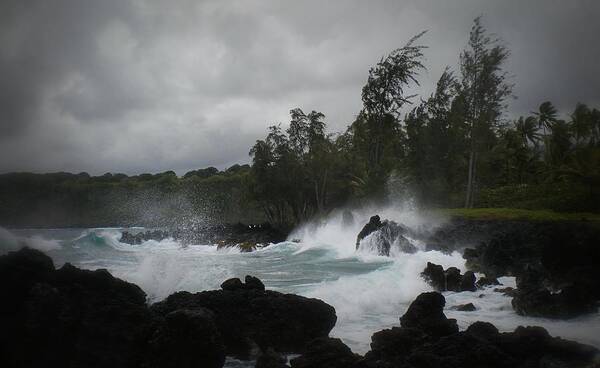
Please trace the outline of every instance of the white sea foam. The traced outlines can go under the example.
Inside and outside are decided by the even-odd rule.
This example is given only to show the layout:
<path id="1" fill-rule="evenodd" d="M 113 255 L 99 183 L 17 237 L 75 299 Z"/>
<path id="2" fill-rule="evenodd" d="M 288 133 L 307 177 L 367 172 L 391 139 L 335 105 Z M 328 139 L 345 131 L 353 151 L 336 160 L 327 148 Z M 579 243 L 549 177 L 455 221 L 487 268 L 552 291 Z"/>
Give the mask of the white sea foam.
<path id="1" fill-rule="evenodd" d="M 223 281 L 231 277 L 243 277 L 248 274 L 259 277 L 269 289 L 319 298 L 335 307 L 338 320 L 331 334 L 340 338 L 356 352 L 365 353 L 369 348 L 371 334 L 377 331 L 399 325 L 399 318 L 418 294 L 433 289 L 419 276 L 428 261 L 447 267 L 453 266 L 465 271 L 465 263 L 459 253 L 447 254 L 436 251 L 423 251 L 424 245 L 413 239 L 409 239 L 420 251 L 409 255 L 392 249 L 390 257 L 378 256 L 369 237 L 362 242 L 359 251 L 355 250 L 356 235 L 372 215 L 379 213 L 382 219 L 390 219 L 414 228 L 431 228 L 440 224 L 408 210 L 389 208 L 354 211 L 354 223 L 349 226 L 342 223 L 342 212 L 338 212 L 317 224 L 307 224 L 294 231 L 287 242 L 270 245 L 251 253 L 243 253 L 237 248 L 223 248 L 207 245 L 184 245 L 172 239 L 157 241 L 150 240 L 138 245 L 119 243 L 121 229 L 89 229 L 77 236 L 71 231 L 60 237 L 60 231 L 52 234 L 57 240 L 50 240 L 45 233 L 16 234 L 0 228 L 1 250 L 18 248 L 20 240 L 26 239 L 49 252 L 57 265 L 67 262 L 89 269 L 106 268 L 116 276 L 140 285 L 151 301 L 157 301 L 176 291 L 184 290 L 194 292 L 218 288 Z M 493 322 L 501 331 L 511 331 L 519 325 L 540 325 L 546 327 L 550 333 L 600 347 L 600 313 L 571 320 L 559 321 L 518 316 L 511 307 L 510 298 L 493 291 L 493 287 L 476 292 L 444 293 L 447 301 L 446 315 L 451 318 L 456 318 L 461 329 L 478 320 Z M 476 312 L 462 312 L 451 310 L 452 306 L 470 302 L 476 306 Z M 501 282 L 506 286 L 514 286 L 514 278 L 502 278 Z"/>

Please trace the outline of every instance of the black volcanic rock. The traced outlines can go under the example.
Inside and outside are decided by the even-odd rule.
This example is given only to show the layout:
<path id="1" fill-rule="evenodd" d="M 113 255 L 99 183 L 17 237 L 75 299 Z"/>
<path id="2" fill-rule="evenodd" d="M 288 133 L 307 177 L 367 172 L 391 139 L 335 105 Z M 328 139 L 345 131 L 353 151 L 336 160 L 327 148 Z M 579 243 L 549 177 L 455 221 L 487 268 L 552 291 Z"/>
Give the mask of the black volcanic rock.
<path id="1" fill-rule="evenodd" d="M 446 291 L 446 275 L 442 266 L 427 261 L 427 265 L 421 275 L 435 290 L 440 291 Z"/>
<path id="2" fill-rule="evenodd" d="M 171 295 L 166 299 L 151 306 L 152 310 L 162 316 L 179 309 L 208 309 L 214 312 L 216 324 L 224 340 L 227 354 L 248 358 L 257 347 L 264 351 L 270 348 L 280 352 L 302 352 L 307 342 L 319 337 L 326 337 L 335 324 L 336 317 L 334 308 L 318 299 L 311 299 L 295 295 L 262 290 L 258 282 L 248 278 L 251 283 L 240 286 L 237 282 L 226 281 L 223 285 L 236 284 L 232 289 L 228 286 L 223 290 L 206 291 L 198 293 L 180 292 Z"/>
<path id="3" fill-rule="evenodd" d="M 290 361 L 292 368 L 350 368 L 356 365 L 359 361 L 361 357 L 353 353 L 340 339 L 336 338 L 322 337 L 313 340 L 307 344 L 304 354 L 302 356 L 295 358 Z"/>
<path id="4" fill-rule="evenodd" d="M 124 231 L 118 241 L 133 245 L 138 245 L 149 240 L 153 240 L 160 241 L 169 238 L 173 238 L 181 242 L 185 245 L 192 244 L 203 244 L 216 245 L 220 248 L 238 246 L 242 252 L 249 252 L 257 249 L 259 245 L 264 245 L 281 242 L 286 239 L 286 234 L 267 223 L 246 225 L 241 223 L 235 224 L 210 224 L 200 225 L 188 228 L 175 228 L 168 230 L 148 230 L 144 232 L 135 233 Z"/>
<path id="5" fill-rule="evenodd" d="M 436 293 L 423 293 L 414 300 L 407 312 L 401 319 L 402 326 L 376 332 L 372 337 L 371 350 L 353 367 L 370 368 L 374 367 L 427 368 L 447 367 L 452 368 L 517 368 L 550 367 L 580 368 L 593 367 L 600 352 L 596 348 L 550 336 L 546 330 L 540 327 L 518 327 L 514 332 L 500 333 L 495 326 L 487 322 L 476 322 L 460 333 L 454 322 L 454 327 L 441 329 L 445 332 L 440 334 L 440 326 L 446 326 L 448 321 L 443 314 L 443 295 Z M 425 325 L 424 321 L 432 321 Z"/>
<path id="6" fill-rule="evenodd" d="M 472 304 L 474 303 L 465 303 L 467 304 L 462 304 L 454 306 L 450 309 L 453 309 L 459 311 L 463 311 L 468 312 L 477 310 L 476 309 L 476 307 Z"/>
<path id="7" fill-rule="evenodd" d="M 279 354 L 271 349 L 266 350 L 268 351 L 262 353 L 256 360 L 255 368 L 287 368 L 290 367 L 286 364 L 287 360 L 285 357 Z"/>
<path id="8" fill-rule="evenodd" d="M 369 235 L 374 234 L 375 238 L 374 241 L 377 247 L 377 251 L 379 255 L 389 256 L 392 245 L 396 247 L 403 253 L 413 253 L 417 251 L 416 247 L 410 242 L 406 236 L 409 230 L 401 225 L 389 220 L 381 221 L 379 216 L 376 215 L 371 217 L 369 221 L 358 234 L 356 242 L 356 249 L 358 249 L 361 241 Z"/>
<path id="9" fill-rule="evenodd" d="M 356 245 L 356 249 L 358 249 L 360 242 L 361 241 L 366 237 L 372 233 L 380 229 L 383 225 L 379 216 L 380 215 L 375 215 L 370 218 L 370 219 L 368 223 L 364 225 L 364 226 L 361 230 L 357 236 Z"/>
<path id="10" fill-rule="evenodd" d="M 214 321 L 214 315 L 211 311 L 204 309 L 196 309 L 192 310 L 176 310 L 166 315 L 162 324 L 155 331 L 149 343 L 146 367 L 151 368 L 173 367 L 188 368 L 200 367 L 213 368 L 219 368 L 223 366 L 225 359 L 225 352 L 222 339 Z"/>
<path id="11" fill-rule="evenodd" d="M 261 280 L 255 277 L 246 274 L 245 279 L 245 285 L 246 289 L 252 290 L 252 289 L 261 291 L 265 291 L 265 286 Z"/>
<path id="12" fill-rule="evenodd" d="M 421 293 L 410 305 L 407 311 L 400 319 L 401 326 L 407 328 L 414 328 L 422 331 L 428 335 L 435 337 L 447 336 L 458 332 L 458 327 L 455 319 L 449 319 L 444 315 L 443 310 L 445 303 L 445 299 L 443 295 L 437 292 Z"/>
<path id="13" fill-rule="evenodd" d="M 228 291 L 232 291 L 241 290 L 245 288 L 244 285 L 239 278 L 232 278 L 223 282 L 221 285 L 222 290 Z"/>
<path id="14" fill-rule="evenodd" d="M 494 286 L 501 285 L 501 283 L 495 278 L 484 276 L 477 280 L 476 285 L 479 288 L 483 288 L 489 286 Z"/>
<path id="15" fill-rule="evenodd" d="M 119 242 L 128 244 L 133 245 L 137 245 L 141 244 L 146 241 L 152 240 L 159 241 L 169 238 L 168 232 L 160 230 L 149 230 L 145 232 L 131 233 L 127 231 L 123 231 L 119 240 Z"/>
<path id="16" fill-rule="evenodd" d="M 432 339 L 420 329 L 400 327 L 392 327 L 391 329 L 387 329 L 377 332 L 372 335 L 371 350 L 365 356 L 366 361 L 385 361 L 399 366 L 413 352 Z"/>
<path id="17" fill-rule="evenodd" d="M 139 365 L 145 356 L 147 340 L 156 323 L 145 303 L 145 294 L 139 287 L 113 277 L 106 270 L 86 271 L 67 264 L 56 271 L 50 258 L 38 251 L 25 248 L 0 257 L 0 280 L 3 292 L 0 308 L 0 365 L 4 367 L 38 367 L 42 366 L 89 367 L 134 367 Z"/>
<path id="18" fill-rule="evenodd" d="M 436 291 L 454 291 L 458 292 L 465 291 L 476 291 L 475 281 L 476 277 L 472 271 L 467 271 L 463 276 L 456 267 L 451 267 L 446 270 L 440 265 L 429 262 L 421 275 Z"/>
<path id="19" fill-rule="evenodd" d="M 542 317 L 563 319 L 576 317 L 582 314 L 593 313 L 598 310 L 598 302 L 592 290 L 580 283 L 568 284 L 563 287 L 560 291 L 554 292 L 548 289 L 544 282 L 544 275 L 537 270 L 530 269 L 517 278 L 517 287 L 512 302 L 512 306 L 518 314 L 525 315 Z"/>

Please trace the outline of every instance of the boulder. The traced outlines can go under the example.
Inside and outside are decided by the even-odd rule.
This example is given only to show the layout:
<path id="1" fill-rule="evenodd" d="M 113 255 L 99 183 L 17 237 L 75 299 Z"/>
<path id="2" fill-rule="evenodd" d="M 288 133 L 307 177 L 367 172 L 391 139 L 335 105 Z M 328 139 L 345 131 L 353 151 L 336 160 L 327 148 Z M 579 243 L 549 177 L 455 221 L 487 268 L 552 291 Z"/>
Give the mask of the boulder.
<path id="1" fill-rule="evenodd" d="M 237 281 L 226 281 L 224 285 L 238 285 L 231 288 L 227 286 L 222 290 L 205 291 L 193 294 L 188 292 L 178 292 L 151 306 L 151 310 L 160 315 L 164 316 L 173 311 L 180 309 L 196 310 L 205 308 L 214 312 L 217 327 L 223 338 L 227 354 L 247 359 L 258 348 L 263 351 L 271 348 L 279 352 L 301 353 L 308 342 L 318 337 L 326 337 L 337 321 L 334 308 L 318 299 L 311 299 L 291 294 L 284 294 L 270 290 L 265 291 L 260 287 L 259 280 L 247 279 L 251 282 L 240 287 Z"/>
<path id="2" fill-rule="evenodd" d="M 599 351 L 593 347 L 552 337 L 542 327 L 518 327 L 514 332 L 500 333 L 495 326 L 487 322 L 475 322 L 464 331 L 438 337 L 433 337 L 413 328 L 397 327 L 375 333 L 372 337 L 371 349 L 360 363 L 360 367 L 386 367 L 419 368 L 447 367 L 454 368 L 479 368 L 483 367 L 500 368 L 559 367 L 579 368 L 592 367 Z"/>
<path id="3" fill-rule="evenodd" d="M 461 281 L 459 287 L 459 291 L 469 291 L 473 292 L 477 290 L 476 283 L 475 284 L 476 278 L 475 274 L 471 271 L 466 271 L 462 276 Z"/>
<path id="4" fill-rule="evenodd" d="M 232 278 L 225 281 L 221 284 L 221 288 L 226 291 L 233 291 L 240 290 L 244 289 L 244 285 L 239 278 Z"/>
<path id="5" fill-rule="evenodd" d="M 336 338 L 322 337 L 313 340 L 307 344 L 305 351 L 300 357 L 295 358 L 290 361 L 292 368 L 350 368 L 356 365 L 360 361 L 361 357 L 353 353 L 340 339 Z"/>
<path id="6" fill-rule="evenodd" d="M 378 255 L 389 256 L 392 246 L 396 247 L 400 252 L 407 253 L 413 253 L 417 251 L 416 247 L 404 236 L 408 233 L 408 229 L 401 225 L 389 220 L 381 221 L 379 216 L 377 215 L 371 217 L 368 223 L 363 228 L 357 237 L 356 245 L 356 249 L 358 249 L 362 240 L 373 233 L 373 241 L 376 245 Z"/>
<path id="7" fill-rule="evenodd" d="M 357 250 L 359 246 L 361 241 L 366 237 L 372 233 L 380 229 L 383 225 L 379 216 L 380 215 L 375 215 L 370 218 L 370 219 L 368 223 L 364 225 L 364 226 L 361 230 L 357 236 L 356 244 L 356 248 Z"/>
<path id="8" fill-rule="evenodd" d="M 459 311 L 468 312 L 477 310 L 473 303 L 465 303 L 467 304 L 462 304 L 454 306 L 451 309 Z"/>
<path id="9" fill-rule="evenodd" d="M 265 291 L 265 286 L 261 280 L 255 277 L 248 275 L 246 276 L 245 277 L 245 285 L 246 289 L 250 290 L 254 290 Z"/>
<path id="10" fill-rule="evenodd" d="M 146 232 L 132 233 L 127 231 L 123 231 L 119 240 L 119 242 L 128 244 L 133 245 L 138 245 L 150 240 L 161 241 L 170 237 L 168 232 L 160 230 L 147 230 Z"/>
<path id="11" fill-rule="evenodd" d="M 476 291 L 475 281 L 476 277 L 472 271 L 468 271 L 463 275 L 461 275 L 460 270 L 455 267 L 451 267 L 446 270 L 440 265 L 429 262 L 421 275 L 436 291 L 453 291 L 457 292 L 466 291 Z"/>
<path id="12" fill-rule="evenodd" d="M 437 291 L 446 291 L 446 276 L 443 267 L 439 265 L 429 262 L 427 262 L 427 266 L 421 274 L 422 277 Z"/>
<path id="13" fill-rule="evenodd" d="M 214 315 L 211 311 L 204 309 L 188 310 L 182 309 L 168 313 L 160 327 L 156 329 L 150 341 L 146 367 L 151 368 L 165 368 L 170 367 L 191 368 L 195 367 L 218 368 L 222 367 L 225 361 L 225 353 L 222 339 L 214 321 Z"/>
<path id="14" fill-rule="evenodd" d="M 105 270 L 88 271 L 79 269 L 67 263 L 56 271 L 50 258 L 38 251 L 24 248 L 0 258 L 0 280 L 3 292 L 3 301 L 0 305 L 0 366 L 7 367 L 70 366 L 75 367 L 130 367 L 140 365 L 146 354 L 146 343 L 155 325 L 155 320 L 147 307 L 144 292 L 137 286 L 113 277 Z"/>
<path id="15" fill-rule="evenodd" d="M 444 315 L 443 310 L 445 303 L 445 299 L 443 295 L 437 292 L 427 292 L 419 295 L 410 305 L 407 311 L 400 319 L 401 326 L 407 328 L 412 328 L 420 330 L 426 334 L 436 338 L 453 334 L 458 332 L 458 326 L 455 319 L 449 319 Z"/>
<path id="16" fill-rule="evenodd" d="M 386 329 L 373 334 L 371 340 L 371 350 L 365 356 L 366 361 L 383 361 L 391 363 L 393 365 L 400 365 L 414 351 L 432 339 L 420 329 L 400 327 L 393 327 L 390 329 Z"/>
<path id="17" fill-rule="evenodd" d="M 517 288 L 512 301 L 512 305 L 517 314 L 532 316 L 561 319 L 573 318 L 583 314 L 597 312 L 598 308 L 598 302 L 593 292 L 583 285 L 577 283 L 564 285 L 561 290 L 557 291 L 550 290 L 544 282 L 544 275 L 538 271 L 530 269 L 517 278 Z"/>
<path id="18" fill-rule="evenodd" d="M 497 278 L 489 277 L 486 276 L 479 278 L 476 283 L 477 288 L 483 288 L 489 286 L 494 286 L 501 285 Z"/>

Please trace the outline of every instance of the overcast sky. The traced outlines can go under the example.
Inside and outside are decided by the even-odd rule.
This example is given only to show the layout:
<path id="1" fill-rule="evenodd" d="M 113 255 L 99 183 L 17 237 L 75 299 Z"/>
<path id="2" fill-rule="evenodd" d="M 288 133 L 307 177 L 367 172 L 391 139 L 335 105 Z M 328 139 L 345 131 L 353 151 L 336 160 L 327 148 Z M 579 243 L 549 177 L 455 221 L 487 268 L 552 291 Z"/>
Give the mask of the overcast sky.
<path id="1" fill-rule="evenodd" d="M 421 42 L 430 47 L 426 52 L 428 71 L 422 75 L 420 93 L 428 94 L 446 64 L 456 68 L 460 51 L 465 46 L 473 18 L 482 14 L 486 28 L 504 40 L 512 53 L 507 69 L 514 76 L 516 100 L 511 102 L 510 115 L 525 114 L 547 99 L 552 101 L 566 114 L 578 100 L 600 108 L 600 0 L 499 1 L 451 0 L 437 1 L 257 1 L 245 0 L 233 1 L 55 0 L 51 1 L 5 0 L 0 2 L 0 172 L 15 171 L 125 172 L 129 174 L 174 170 L 180 174 L 188 170 L 208 166 L 224 167 L 249 161 L 248 150 L 255 140 L 264 136 L 267 126 L 277 122 L 287 123 L 290 108 L 323 111 L 332 132 L 344 129 L 361 108 L 360 92 L 370 66 L 418 32 L 428 30 Z"/>

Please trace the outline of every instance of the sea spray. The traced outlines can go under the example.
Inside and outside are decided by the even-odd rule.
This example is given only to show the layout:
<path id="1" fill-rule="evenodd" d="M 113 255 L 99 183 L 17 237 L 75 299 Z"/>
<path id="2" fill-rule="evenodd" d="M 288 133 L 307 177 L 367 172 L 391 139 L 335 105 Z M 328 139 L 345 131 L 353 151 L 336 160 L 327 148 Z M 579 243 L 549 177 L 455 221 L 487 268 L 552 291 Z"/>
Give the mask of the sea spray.
<path id="1" fill-rule="evenodd" d="M 428 260 L 446 267 L 454 266 L 465 272 L 464 261 L 459 253 L 448 254 L 437 251 L 423 251 L 424 245 L 416 239 L 410 239 L 420 251 L 412 254 L 392 251 L 390 257 L 379 256 L 365 247 L 355 250 L 356 236 L 371 215 L 378 214 L 384 219 L 391 219 L 412 229 L 433 229 L 440 224 L 422 215 L 392 208 L 353 211 L 354 225 L 343 224 L 343 212 L 338 212 L 316 224 L 300 227 L 290 235 L 289 241 L 271 245 L 252 253 L 242 253 L 236 248 L 217 249 L 214 245 L 184 245 L 167 238 L 160 242 L 150 241 L 134 246 L 118 242 L 122 229 L 0 230 L 1 249 L 6 252 L 19 246 L 19 240 L 31 242 L 36 235 L 55 244 L 60 244 L 60 248 L 47 251 L 59 268 L 66 262 L 88 269 L 106 268 L 116 276 L 140 285 L 147 294 L 150 302 L 158 301 L 178 290 L 194 292 L 218 288 L 225 279 L 232 277 L 243 277 L 248 274 L 259 277 L 268 289 L 320 298 L 335 307 L 338 319 L 332 335 L 340 338 L 356 352 L 363 353 L 369 349 L 371 335 L 377 331 L 399 325 L 399 317 L 418 294 L 432 289 L 419 277 Z M 451 318 L 456 318 L 462 330 L 476 320 L 491 321 L 502 331 L 510 331 L 519 325 L 540 325 L 546 327 L 550 333 L 600 347 L 600 313 L 565 321 L 559 321 L 519 316 L 512 310 L 509 297 L 495 291 L 490 287 L 476 292 L 444 293 L 447 299 L 446 314 Z M 460 312 L 449 309 L 454 305 L 472 303 L 478 308 L 473 312 Z M 505 287 L 514 285 L 514 278 L 500 278 Z"/>

